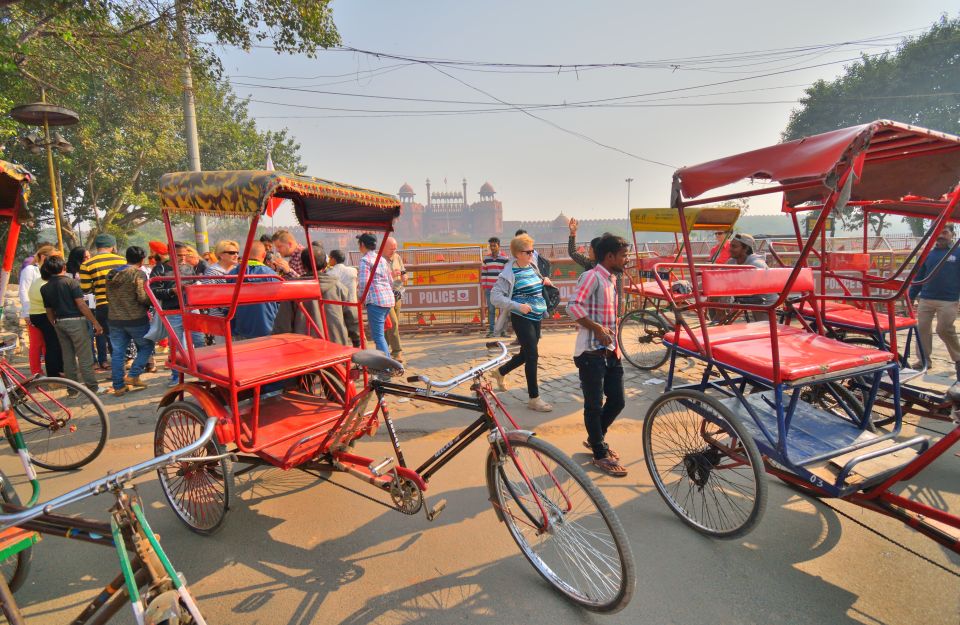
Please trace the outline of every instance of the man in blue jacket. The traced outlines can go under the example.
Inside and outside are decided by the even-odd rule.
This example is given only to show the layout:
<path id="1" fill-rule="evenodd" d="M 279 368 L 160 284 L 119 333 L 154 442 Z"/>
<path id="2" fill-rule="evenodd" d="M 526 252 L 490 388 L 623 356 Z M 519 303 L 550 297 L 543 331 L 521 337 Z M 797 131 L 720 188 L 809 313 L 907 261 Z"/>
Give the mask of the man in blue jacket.
<path id="1" fill-rule="evenodd" d="M 239 306 L 231 323 L 231 329 L 234 341 L 263 336 L 267 336 L 271 334 L 279 306 L 277 302 L 264 303 Z M 251 246 L 250 257 L 248 261 L 246 275 L 250 276 L 263 275 L 276 275 L 275 271 L 263 264 L 266 253 L 265 245 L 259 241 L 254 241 Z M 239 266 L 232 268 L 228 275 L 237 275 L 239 271 Z M 267 278 L 251 278 L 251 282 L 267 280 Z"/>
<path id="2" fill-rule="evenodd" d="M 919 296 L 917 307 L 918 330 L 926 362 L 912 365 L 915 369 L 930 368 L 931 362 L 933 323 L 934 315 L 937 320 L 937 333 L 947 348 L 950 358 L 954 361 L 958 381 L 960 381 L 960 343 L 954 326 L 957 317 L 960 298 L 960 254 L 950 251 L 955 236 L 952 224 L 947 224 L 936 240 L 934 248 L 925 260 L 917 274 L 916 281 L 930 276 L 929 281 L 922 285 L 911 285 L 909 295 L 912 300 Z M 943 263 L 935 274 L 931 275 L 942 259 Z"/>

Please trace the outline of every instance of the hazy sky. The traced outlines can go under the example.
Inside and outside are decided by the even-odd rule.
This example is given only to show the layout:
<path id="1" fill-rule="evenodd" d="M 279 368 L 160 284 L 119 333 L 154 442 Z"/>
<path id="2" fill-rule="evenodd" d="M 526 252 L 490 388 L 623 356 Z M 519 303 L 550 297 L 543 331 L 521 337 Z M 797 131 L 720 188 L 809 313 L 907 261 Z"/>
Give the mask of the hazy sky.
<path id="1" fill-rule="evenodd" d="M 673 168 L 775 143 L 805 85 L 840 74 L 845 59 L 881 52 L 899 37 L 920 32 L 951 7 L 944 0 L 759 2 L 702 0 L 679 2 L 470 2 L 334 1 L 334 15 L 345 46 L 421 58 L 550 65 L 670 61 L 646 67 L 511 72 L 487 66 L 468 69 L 414 64 L 344 51 L 322 51 L 317 59 L 277 55 L 263 48 L 248 54 L 228 48 L 220 55 L 239 95 L 279 104 L 253 102 L 250 108 L 262 128 L 289 128 L 300 143 L 308 174 L 394 193 L 406 181 L 425 199 L 424 179 L 430 177 L 434 190 L 458 190 L 465 176 L 471 202 L 484 181 L 493 183 L 507 219 L 552 219 L 560 212 L 582 218 L 626 216 L 626 178 L 632 177 L 631 206 L 666 205 Z M 585 107 L 530 111 L 544 119 L 634 155 L 669 165 L 653 164 L 582 140 L 501 104 L 560 104 L 675 90 L 679 91 L 615 101 L 622 106 Z M 466 104 L 409 101 L 292 91 L 250 84 L 351 94 L 471 102 Z M 458 111 L 490 108 L 509 110 L 486 114 L 395 116 L 398 111 Z M 377 110 L 376 115 L 280 105 Z M 724 81 L 737 81 L 695 89 L 687 88 Z M 769 212 L 755 203 L 753 212 Z"/>

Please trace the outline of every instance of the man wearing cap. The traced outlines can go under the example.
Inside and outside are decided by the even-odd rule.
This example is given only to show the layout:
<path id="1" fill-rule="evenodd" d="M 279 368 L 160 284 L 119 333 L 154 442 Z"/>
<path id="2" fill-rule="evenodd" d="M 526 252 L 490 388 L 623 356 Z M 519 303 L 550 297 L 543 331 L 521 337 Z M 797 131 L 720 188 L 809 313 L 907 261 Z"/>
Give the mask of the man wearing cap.
<path id="1" fill-rule="evenodd" d="M 95 236 L 94 243 L 97 253 L 81 264 L 79 271 L 80 284 L 83 291 L 94 295 L 96 304 L 94 314 L 104 332 L 96 335 L 97 351 L 104 360 L 98 363 L 101 370 L 107 369 L 106 355 L 108 351 L 109 321 L 109 305 L 106 287 L 107 277 L 112 270 L 124 267 L 127 264 L 125 258 L 115 254 L 116 240 L 114 236 L 107 233 L 102 233 Z"/>
<path id="2" fill-rule="evenodd" d="M 752 235 L 741 233 L 737 233 L 731 238 L 729 247 L 730 257 L 726 264 L 735 265 L 748 265 L 761 270 L 769 269 L 764 255 L 755 253 L 756 241 Z M 778 293 L 760 294 L 734 297 L 736 303 L 770 305 L 776 301 Z M 751 314 L 746 314 L 747 320 L 751 320 Z"/>

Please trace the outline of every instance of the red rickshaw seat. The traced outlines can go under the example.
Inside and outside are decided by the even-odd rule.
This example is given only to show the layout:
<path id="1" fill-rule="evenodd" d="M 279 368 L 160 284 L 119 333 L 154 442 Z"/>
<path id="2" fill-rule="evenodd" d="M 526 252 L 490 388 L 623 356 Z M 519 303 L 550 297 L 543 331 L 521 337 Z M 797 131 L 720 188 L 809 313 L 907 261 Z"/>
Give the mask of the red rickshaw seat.
<path id="1" fill-rule="evenodd" d="M 706 332 L 712 347 L 723 344 L 754 339 L 765 339 L 769 346 L 770 332 L 770 326 L 768 321 L 757 321 L 759 322 L 740 323 L 718 326 L 710 326 L 703 328 Z M 678 332 L 672 331 L 664 334 L 663 341 L 691 351 L 698 351 L 689 335 L 685 330 L 679 330 L 679 345 L 677 341 Z M 803 329 L 796 326 L 787 326 L 782 324 L 777 327 L 778 337 L 802 333 Z M 702 344 L 702 335 L 700 329 L 691 330 Z"/>
<path id="2" fill-rule="evenodd" d="M 322 339 L 299 334 L 279 334 L 270 336 L 253 338 L 232 343 L 235 382 L 244 387 L 267 381 L 277 380 L 318 370 L 325 367 L 349 361 L 356 348 L 345 346 Z M 198 373 L 226 381 L 230 379 L 225 345 L 214 345 L 195 349 Z"/>
<path id="3" fill-rule="evenodd" d="M 868 331 L 875 331 L 879 324 L 879 330 L 885 333 L 890 331 L 889 316 L 885 312 L 877 311 L 877 319 L 879 323 L 875 323 L 873 315 L 870 311 L 844 304 L 827 302 L 827 310 L 823 314 L 824 323 L 832 323 Z M 916 320 L 909 317 L 895 316 L 894 323 L 897 330 L 904 329 L 916 326 Z M 805 302 L 799 311 L 806 316 L 813 317 L 815 312 Z"/>
<path id="4" fill-rule="evenodd" d="M 894 356 L 888 351 L 846 343 L 805 331 L 778 336 L 779 361 L 782 380 L 786 382 L 847 370 L 870 368 L 890 362 Z M 771 343 L 769 337 L 734 341 L 712 346 L 713 357 L 716 362 L 768 380 L 773 380 L 773 368 Z"/>
<path id="5" fill-rule="evenodd" d="M 624 290 L 625 294 L 649 297 L 651 298 L 666 299 L 663 290 L 655 280 L 632 283 L 628 285 L 624 285 Z"/>

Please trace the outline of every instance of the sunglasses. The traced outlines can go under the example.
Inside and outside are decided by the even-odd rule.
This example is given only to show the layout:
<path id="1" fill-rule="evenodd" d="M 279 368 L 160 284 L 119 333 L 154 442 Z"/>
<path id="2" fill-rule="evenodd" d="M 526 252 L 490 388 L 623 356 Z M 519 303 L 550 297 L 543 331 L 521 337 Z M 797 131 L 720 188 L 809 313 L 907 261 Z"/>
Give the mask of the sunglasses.
<path id="1" fill-rule="evenodd" d="M 232 250 L 225 250 L 220 254 L 237 255 L 238 255 L 238 251 Z"/>
<path id="2" fill-rule="evenodd" d="M 534 250 L 521 250 L 520 253 L 523 254 L 528 254 L 532 255 L 534 252 Z"/>

